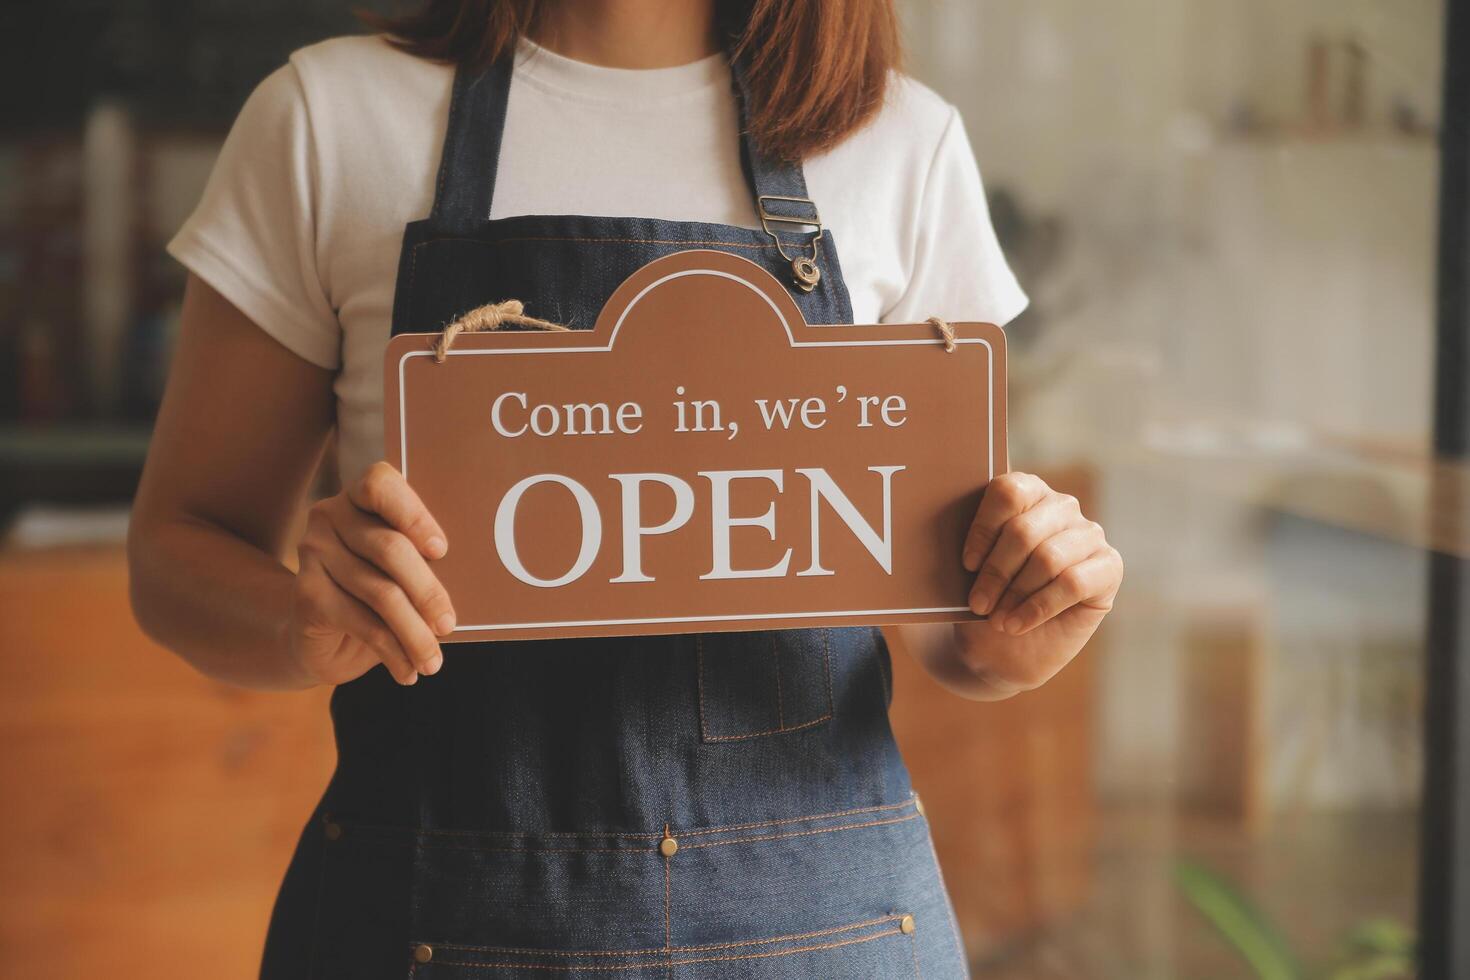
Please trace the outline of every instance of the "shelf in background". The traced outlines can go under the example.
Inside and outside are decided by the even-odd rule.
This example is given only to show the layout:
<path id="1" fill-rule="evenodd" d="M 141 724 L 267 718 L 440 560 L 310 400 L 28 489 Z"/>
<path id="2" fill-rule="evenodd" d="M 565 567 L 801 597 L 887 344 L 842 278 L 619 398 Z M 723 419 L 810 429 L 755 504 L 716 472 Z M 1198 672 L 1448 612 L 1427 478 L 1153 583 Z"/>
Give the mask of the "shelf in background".
<path id="1" fill-rule="evenodd" d="M 0 424 L 0 518 L 8 519 L 21 505 L 38 502 L 65 505 L 122 503 L 132 500 L 146 456 L 151 428 L 141 424 L 60 423 L 56 424 Z"/>
<path id="2" fill-rule="evenodd" d="M 1175 480 L 1192 491 L 1230 497 L 1241 502 L 1427 550 L 1470 558 L 1470 464 L 1436 458 L 1423 448 L 1317 431 L 1297 430 L 1295 441 L 1274 430 L 1262 445 L 1228 439 L 1240 435 L 1240 429 L 1212 431 L 1211 424 L 1155 430 L 1144 443 L 1121 455 L 1119 460 L 1150 476 Z M 1191 444 L 1190 439 L 1171 438 L 1183 431 L 1222 437 L 1215 445 Z"/>

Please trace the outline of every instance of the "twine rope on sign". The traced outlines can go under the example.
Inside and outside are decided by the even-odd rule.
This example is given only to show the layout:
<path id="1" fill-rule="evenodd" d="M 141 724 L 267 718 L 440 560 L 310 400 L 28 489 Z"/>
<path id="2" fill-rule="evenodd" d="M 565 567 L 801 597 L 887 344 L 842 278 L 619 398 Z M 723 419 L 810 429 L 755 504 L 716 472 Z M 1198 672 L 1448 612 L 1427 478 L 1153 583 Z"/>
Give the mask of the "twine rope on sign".
<path id="1" fill-rule="evenodd" d="M 936 326 L 943 340 L 945 351 L 952 354 L 956 349 L 956 336 L 954 328 L 943 318 L 936 316 L 931 316 L 925 321 Z"/>
<path id="2" fill-rule="evenodd" d="M 474 308 L 454 320 L 442 330 L 433 348 L 436 362 L 443 362 L 455 339 L 462 332 L 488 332 L 497 331 L 508 325 L 522 326 L 537 330 L 563 332 L 571 329 L 563 325 L 526 315 L 522 301 L 509 299 Z"/>

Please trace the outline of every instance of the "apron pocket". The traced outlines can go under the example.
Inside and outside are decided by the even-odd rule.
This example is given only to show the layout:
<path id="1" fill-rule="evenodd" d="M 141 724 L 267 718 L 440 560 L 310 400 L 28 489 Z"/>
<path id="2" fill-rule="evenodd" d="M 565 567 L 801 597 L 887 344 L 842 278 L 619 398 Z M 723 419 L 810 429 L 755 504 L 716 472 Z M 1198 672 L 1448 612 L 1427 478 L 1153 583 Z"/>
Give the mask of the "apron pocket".
<path id="1" fill-rule="evenodd" d="M 733 741 L 800 730 L 818 725 L 832 717 L 833 705 L 830 658 L 831 630 L 812 629 L 698 634 L 696 638 L 701 737 L 704 742 Z"/>
<path id="2" fill-rule="evenodd" d="M 537 951 L 525 948 L 456 946 L 447 944 L 416 946 L 412 952 L 427 949 L 414 964 L 412 980 L 524 980 L 530 978 L 598 976 L 628 980 L 810 980 L 814 978 L 858 978 L 878 980 L 919 980 L 913 929 L 905 926 L 906 915 L 895 914 L 830 929 L 733 943 L 621 951 Z"/>

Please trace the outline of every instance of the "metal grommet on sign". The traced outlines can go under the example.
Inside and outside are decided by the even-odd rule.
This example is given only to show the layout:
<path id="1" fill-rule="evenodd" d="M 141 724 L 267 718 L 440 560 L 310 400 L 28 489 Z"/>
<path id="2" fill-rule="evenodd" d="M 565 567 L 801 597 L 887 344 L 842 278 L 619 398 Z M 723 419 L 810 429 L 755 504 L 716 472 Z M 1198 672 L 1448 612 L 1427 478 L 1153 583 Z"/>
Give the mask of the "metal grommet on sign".
<path id="1" fill-rule="evenodd" d="M 659 841 L 659 850 L 662 855 L 666 857 L 672 857 L 677 851 L 679 846 L 677 840 L 671 836 L 666 836 Z"/>
<path id="2" fill-rule="evenodd" d="M 899 927 L 901 932 L 906 935 L 910 935 L 914 933 L 916 929 L 915 918 L 911 915 L 904 915 L 900 920 Z"/>
<path id="3" fill-rule="evenodd" d="M 426 944 L 420 944 L 415 946 L 413 953 L 413 958 L 416 963 L 423 964 L 427 964 L 432 960 L 433 954 L 432 947 Z"/>

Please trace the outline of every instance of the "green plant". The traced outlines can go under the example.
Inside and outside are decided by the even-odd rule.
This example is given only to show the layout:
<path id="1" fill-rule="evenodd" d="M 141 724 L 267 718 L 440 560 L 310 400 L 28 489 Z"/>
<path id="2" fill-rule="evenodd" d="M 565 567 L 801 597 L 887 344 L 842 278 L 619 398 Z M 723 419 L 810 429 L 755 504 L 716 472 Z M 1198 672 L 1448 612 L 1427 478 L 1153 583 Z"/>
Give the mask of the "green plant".
<path id="1" fill-rule="evenodd" d="M 1312 967 L 1303 964 L 1283 933 L 1249 897 L 1222 875 L 1200 863 L 1181 858 L 1174 865 L 1174 880 L 1184 897 L 1250 966 L 1257 980 L 1408 980 L 1414 976 L 1415 940 L 1411 929 L 1392 919 L 1372 919 L 1359 924 L 1347 934 L 1332 962 Z"/>

